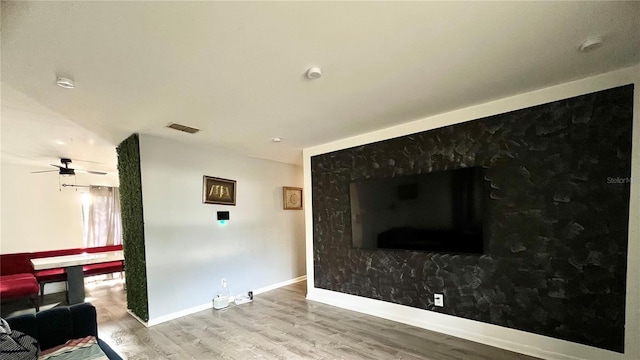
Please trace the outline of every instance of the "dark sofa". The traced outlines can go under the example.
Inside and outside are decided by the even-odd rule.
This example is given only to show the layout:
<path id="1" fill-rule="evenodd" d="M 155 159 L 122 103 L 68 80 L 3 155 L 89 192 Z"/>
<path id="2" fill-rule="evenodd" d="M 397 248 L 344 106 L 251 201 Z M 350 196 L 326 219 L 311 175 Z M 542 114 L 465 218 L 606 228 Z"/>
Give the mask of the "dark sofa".
<path id="1" fill-rule="evenodd" d="M 66 343 L 68 340 L 82 338 L 88 336 L 95 336 L 98 340 L 99 346 L 110 360 L 121 360 L 123 359 L 108 346 L 105 342 L 98 338 L 97 325 L 97 316 L 95 307 L 89 303 L 83 303 L 70 306 L 58 307 L 32 314 L 28 314 L 11 317 L 6 319 L 11 329 L 20 331 L 33 337 L 39 341 L 41 351 Z"/>

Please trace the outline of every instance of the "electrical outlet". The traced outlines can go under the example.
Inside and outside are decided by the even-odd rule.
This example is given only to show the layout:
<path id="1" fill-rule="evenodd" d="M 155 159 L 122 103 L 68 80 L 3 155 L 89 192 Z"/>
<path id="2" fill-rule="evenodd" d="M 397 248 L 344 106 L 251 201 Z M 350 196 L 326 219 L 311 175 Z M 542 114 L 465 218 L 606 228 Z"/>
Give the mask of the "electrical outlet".
<path id="1" fill-rule="evenodd" d="M 434 305 L 438 307 L 443 307 L 444 305 L 444 298 L 443 294 L 434 294 Z"/>

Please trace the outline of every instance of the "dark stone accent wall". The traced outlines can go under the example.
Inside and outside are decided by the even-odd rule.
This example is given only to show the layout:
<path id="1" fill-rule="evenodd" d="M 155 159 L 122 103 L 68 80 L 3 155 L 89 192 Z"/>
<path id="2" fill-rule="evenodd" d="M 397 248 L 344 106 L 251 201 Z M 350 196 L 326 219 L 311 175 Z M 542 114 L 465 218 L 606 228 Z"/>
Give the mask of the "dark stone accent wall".
<path id="1" fill-rule="evenodd" d="M 123 249 L 125 258 L 127 293 L 127 306 L 135 315 L 145 321 L 149 320 L 145 248 L 142 191 L 140 161 L 139 138 L 137 134 L 133 134 L 122 142 L 117 148 L 120 192 L 121 215 L 123 235 Z"/>
<path id="2" fill-rule="evenodd" d="M 624 352 L 625 299 L 632 133 L 633 84 L 503 114 L 312 157 L 314 283 L 316 287 L 400 304 L 475 320 L 620 352 Z M 485 216 L 484 231 L 486 251 L 484 255 L 459 255 L 405 251 L 353 249 L 351 245 L 349 182 L 361 179 L 392 177 L 472 166 L 486 167 L 486 185 L 490 193 Z M 445 293 L 445 308 L 433 307 L 433 293 Z"/>

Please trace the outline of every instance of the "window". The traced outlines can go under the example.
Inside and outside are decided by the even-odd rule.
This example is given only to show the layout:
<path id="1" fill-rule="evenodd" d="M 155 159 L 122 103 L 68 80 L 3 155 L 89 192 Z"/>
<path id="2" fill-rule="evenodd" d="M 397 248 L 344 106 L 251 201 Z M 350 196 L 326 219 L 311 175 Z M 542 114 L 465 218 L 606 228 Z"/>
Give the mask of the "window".
<path id="1" fill-rule="evenodd" d="M 83 241 L 84 247 L 87 247 L 88 242 L 89 224 L 89 216 L 90 196 L 90 192 L 82 192 L 81 195 L 82 212 L 83 228 Z"/>
<path id="2" fill-rule="evenodd" d="M 90 191 L 81 193 L 82 210 L 83 218 L 83 235 L 85 247 L 92 247 L 122 244 L 122 236 L 119 191 L 118 187 L 94 186 L 90 186 Z"/>

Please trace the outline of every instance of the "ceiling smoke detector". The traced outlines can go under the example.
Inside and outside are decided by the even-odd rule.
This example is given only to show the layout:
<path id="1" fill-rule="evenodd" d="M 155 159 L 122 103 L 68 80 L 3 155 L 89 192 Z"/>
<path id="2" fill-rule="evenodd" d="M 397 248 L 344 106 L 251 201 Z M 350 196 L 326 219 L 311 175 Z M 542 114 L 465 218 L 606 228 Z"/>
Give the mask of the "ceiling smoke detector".
<path id="1" fill-rule="evenodd" d="M 57 77 L 56 84 L 61 87 L 67 89 L 73 89 L 75 88 L 75 84 L 73 80 L 68 78 L 62 77 Z"/>
<path id="2" fill-rule="evenodd" d="M 308 79 L 317 79 L 321 77 L 322 75 L 321 69 L 318 67 L 312 67 L 307 70 L 306 75 Z"/>

